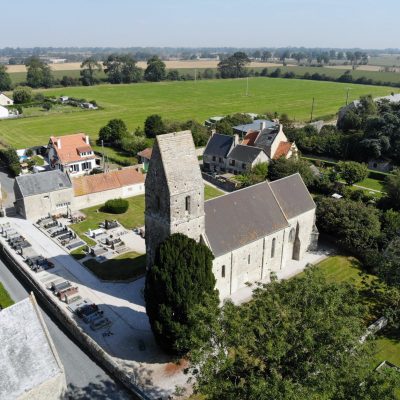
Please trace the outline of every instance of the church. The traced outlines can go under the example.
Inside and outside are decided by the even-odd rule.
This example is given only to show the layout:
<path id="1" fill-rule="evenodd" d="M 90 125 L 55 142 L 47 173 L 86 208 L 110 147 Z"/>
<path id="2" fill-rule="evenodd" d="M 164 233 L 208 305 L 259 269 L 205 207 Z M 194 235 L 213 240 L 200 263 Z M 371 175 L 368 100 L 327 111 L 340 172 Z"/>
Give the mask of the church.
<path id="1" fill-rule="evenodd" d="M 156 250 L 160 243 L 173 233 L 182 233 L 208 246 L 214 255 L 213 268 L 221 300 L 228 297 L 248 284 L 258 281 L 268 281 L 272 273 L 282 271 L 289 260 L 301 260 L 307 251 L 316 247 L 318 235 L 315 225 L 315 204 L 300 175 L 296 174 L 271 182 L 266 181 L 204 202 L 204 183 L 190 130 L 157 136 L 152 152 L 145 184 L 145 221 L 147 268 L 151 268 Z"/>

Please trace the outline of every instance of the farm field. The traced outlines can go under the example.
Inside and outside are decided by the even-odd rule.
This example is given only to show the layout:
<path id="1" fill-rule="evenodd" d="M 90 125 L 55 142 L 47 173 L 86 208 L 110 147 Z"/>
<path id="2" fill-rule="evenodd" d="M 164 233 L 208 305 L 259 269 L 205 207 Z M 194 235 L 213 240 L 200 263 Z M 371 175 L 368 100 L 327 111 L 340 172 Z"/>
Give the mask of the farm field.
<path id="1" fill-rule="evenodd" d="M 138 126 L 142 126 L 147 116 L 156 113 L 167 119 L 174 120 L 196 119 L 201 122 L 210 116 L 239 112 L 249 112 L 264 113 L 268 111 L 286 113 L 291 119 L 307 121 L 309 117 L 313 96 L 315 99 L 314 118 L 328 118 L 334 115 L 345 102 L 347 88 L 351 88 L 350 93 L 350 100 L 356 99 L 361 95 L 381 96 L 390 94 L 395 89 L 388 87 L 383 87 L 290 79 L 258 78 L 249 78 L 249 95 L 246 96 L 246 79 L 226 80 L 210 80 L 182 82 L 145 83 L 125 85 L 101 85 L 90 87 L 78 87 L 38 90 L 44 94 L 58 96 L 63 95 L 94 100 L 104 109 L 70 114 L 62 114 L 0 121 L 0 142 L 19 148 L 34 145 L 46 144 L 50 135 L 60 135 L 78 132 L 84 132 L 90 135 L 93 142 L 97 137 L 99 129 L 113 118 L 121 118 L 126 122 L 128 129 L 133 130 Z"/>

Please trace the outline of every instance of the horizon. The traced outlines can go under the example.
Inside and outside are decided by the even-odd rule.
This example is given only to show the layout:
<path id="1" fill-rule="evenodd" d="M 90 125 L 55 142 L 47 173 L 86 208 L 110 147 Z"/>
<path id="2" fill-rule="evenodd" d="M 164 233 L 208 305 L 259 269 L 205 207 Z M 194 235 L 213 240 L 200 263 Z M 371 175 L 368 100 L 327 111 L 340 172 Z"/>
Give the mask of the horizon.
<path id="1" fill-rule="evenodd" d="M 67 4 L 55 4 L 49 0 L 39 0 L 33 3 L 27 0 L 20 0 L 18 10 L 18 29 L 15 29 L 15 20 L 12 16 L 16 8 L 10 3 L 3 4 L 3 30 L 13 34 L 0 38 L 0 48 L 11 47 L 27 48 L 36 47 L 73 47 L 70 43 L 79 43 L 78 47 L 98 47 L 127 48 L 131 47 L 188 48 L 281 48 L 285 47 L 328 48 L 378 50 L 397 49 L 400 30 L 397 23 L 397 16 L 400 11 L 400 4 L 393 0 L 382 0 L 378 8 L 372 0 L 355 0 L 349 4 L 346 0 L 326 0 L 322 4 L 315 0 L 282 0 L 278 6 L 270 0 L 242 0 L 218 1 L 204 0 L 201 4 L 178 0 L 163 2 L 159 0 L 149 0 L 145 4 L 115 0 L 112 6 L 104 0 L 82 2 L 72 0 Z"/>

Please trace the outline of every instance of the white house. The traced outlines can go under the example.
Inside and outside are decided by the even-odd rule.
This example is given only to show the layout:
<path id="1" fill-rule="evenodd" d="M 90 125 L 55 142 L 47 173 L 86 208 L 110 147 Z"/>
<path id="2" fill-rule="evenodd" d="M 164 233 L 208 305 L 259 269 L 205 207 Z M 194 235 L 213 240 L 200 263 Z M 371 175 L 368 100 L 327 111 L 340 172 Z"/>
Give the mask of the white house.
<path id="1" fill-rule="evenodd" d="M 68 173 L 72 176 L 77 176 L 90 173 L 96 166 L 96 157 L 90 144 L 88 135 L 81 133 L 58 137 L 51 136 L 50 139 L 47 152 L 49 163 L 52 168 L 57 168 Z"/>
<path id="2" fill-rule="evenodd" d="M 0 106 L 0 119 L 4 119 L 9 118 L 9 113 L 8 109 L 2 106 Z"/>
<path id="3" fill-rule="evenodd" d="M 0 106 L 7 106 L 12 105 L 14 104 L 13 100 L 8 97 L 3 93 L 0 93 Z"/>

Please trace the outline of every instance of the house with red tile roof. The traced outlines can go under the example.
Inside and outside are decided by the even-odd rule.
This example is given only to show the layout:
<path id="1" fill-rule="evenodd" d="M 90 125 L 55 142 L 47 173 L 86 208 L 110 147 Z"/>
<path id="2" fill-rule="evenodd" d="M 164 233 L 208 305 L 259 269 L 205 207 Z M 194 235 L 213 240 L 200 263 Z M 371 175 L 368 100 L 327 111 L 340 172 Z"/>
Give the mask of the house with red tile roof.
<path id="1" fill-rule="evenodd" d="M 54 169 L 58 169 L 72 176 L 77 176 L 90 173 L 96 166 L 96 157 L 90 144 L 89 136 L 83 133 L 79 133 L 75 134 L 56 137 L 51 135 L 48 145 L 47 155 L 50 166 Z"/>

